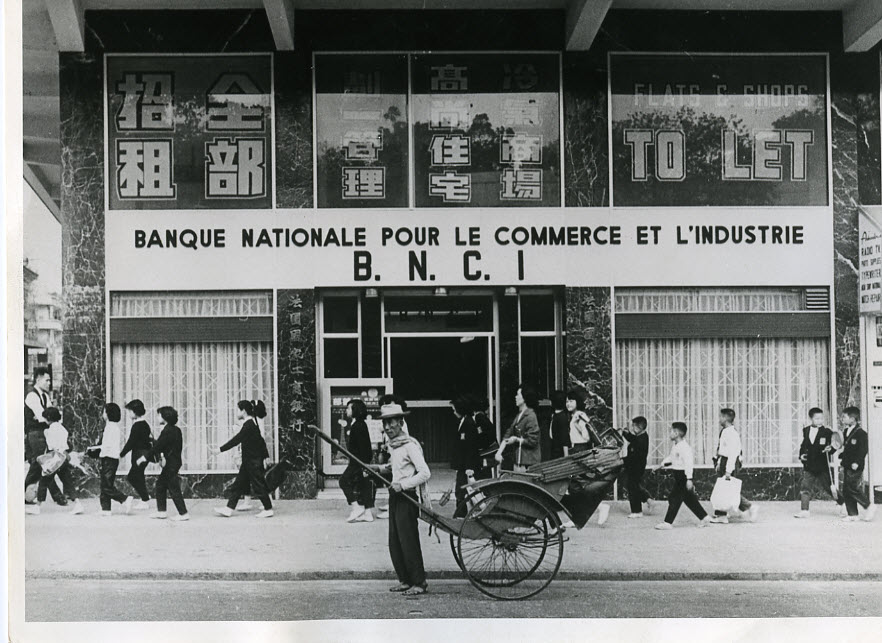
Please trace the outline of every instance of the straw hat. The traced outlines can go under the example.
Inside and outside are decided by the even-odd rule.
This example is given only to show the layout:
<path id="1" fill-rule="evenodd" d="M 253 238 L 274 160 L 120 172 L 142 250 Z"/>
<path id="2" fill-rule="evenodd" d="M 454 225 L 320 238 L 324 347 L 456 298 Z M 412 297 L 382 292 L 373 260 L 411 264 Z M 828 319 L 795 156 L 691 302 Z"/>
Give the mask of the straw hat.
<path id="1" fill-rule="evenodd" d="M 409 412 L 403 410 L 400 404 L 392 403 L 381 406 L 379 419 L 382 420 L 403 417 L 409 414 Z"/>

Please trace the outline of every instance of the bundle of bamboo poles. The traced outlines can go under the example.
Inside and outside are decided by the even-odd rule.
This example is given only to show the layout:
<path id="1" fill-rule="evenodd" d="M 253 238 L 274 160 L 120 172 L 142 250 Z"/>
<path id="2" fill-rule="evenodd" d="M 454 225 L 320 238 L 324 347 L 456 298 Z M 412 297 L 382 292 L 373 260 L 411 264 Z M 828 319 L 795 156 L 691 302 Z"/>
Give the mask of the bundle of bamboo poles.
<path id="1" fill-rule="evenodd" d="M 529 466 L 527 473 L 540 475 L 543 482 L 553 482 L 576 476 L 600 477 L 622 465 L 620 450 L 616 448 L 606 448 L 600 447 Z"/>

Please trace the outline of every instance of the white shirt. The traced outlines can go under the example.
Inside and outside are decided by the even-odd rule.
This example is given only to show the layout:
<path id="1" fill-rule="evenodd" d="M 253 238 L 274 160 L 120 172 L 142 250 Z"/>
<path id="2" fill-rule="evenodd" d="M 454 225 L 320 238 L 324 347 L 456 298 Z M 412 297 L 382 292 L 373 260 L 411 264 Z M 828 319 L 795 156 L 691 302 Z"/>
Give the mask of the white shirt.
<path id="1" fill-rule="evenodd" d="M 25 403 L 34 413 L 36 420 L 40 422 L 45 422 L 43 415 L 44 410 L 53 404 L 48 393 L 42 392 L 43 399 L 41 399 L 41 393 L 36 389 L 29 391 L 25 398 Z"/>
<path id="2" fill-rule="evenodd" d="M 726 474 L 731 474 L 734 470 L 736 461 L 742 451 L 742 446 L 739 433 L 733 425 L 723 429 L 719 438 L 718 455 L 727 457 L 726 470 Z"/>
<path id="3" fill-rule="evenodd" d="M 809 428 L 809 442 L 813 444 L 814 443 L 818 433 L 818 427 L 811 425 Z"/>
<path id="4" fill-rule="evenodd" d="M 120 427 L 118 423 L 108 421 L 105 426 L 102 436 L 100 457 L 119 459 L 121 450 L 120 437 Z"/>
<path id="5" fill-rule="evenodd" d="M 684 439 L 674 444 L 668 457 L 663 462 L 663 464 L 670 464 L 672 469 L 684 471 L 688 480 L 693 477 L 694 460 L 693 451 L 691 447 Z"/>
<path id="6" fill-rule="evenodd" d="M 48 450 L 53 450 L 66 452 L 69 451 L 68 438 L 69 433 L 63 425 L 59 422 L 54 422 L 48 428 L 44 430 L 44 435 L 47 445 Z"/>

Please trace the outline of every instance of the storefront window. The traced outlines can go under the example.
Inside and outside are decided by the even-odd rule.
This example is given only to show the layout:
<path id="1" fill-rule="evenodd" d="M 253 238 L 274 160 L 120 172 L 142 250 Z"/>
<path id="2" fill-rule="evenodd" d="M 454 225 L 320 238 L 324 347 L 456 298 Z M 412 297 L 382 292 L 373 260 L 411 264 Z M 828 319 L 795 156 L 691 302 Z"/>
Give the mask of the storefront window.
<path id="1" fill-rule="evenodd" d="M 536 386 L 541 399 L 548 400 L 557 386 L 557 352 L 556 303 L 554 293 L 526 293 L 519 295 L 520 342 L 521 352 L 521 381 Z"/>
<path id="2" fill-rule="evenodd" d="M 347 378 L 358 377 L 358 339 L 337 339 L 325 338 L 324 343 L 324 376 L 330 378 Z"/>
<path id="3" fill-rule="evenodd" d="M 324 294 L 321 299 L 322 336 L 324 376 L 331 378 L 349 378 L 361 376 L 359 362 L 361 322 L 361 300 L 357 293 L 350 294 Z"/>
<path id="4" fill-rule="evenodd" d="M 343 297 L 328 296 L 323 299 L 324 310 L 323 315 L 325 334 L 340 333 L 358 333 L 359 300 L 357 296 Z"/>
<path id="5" fill-rule="evenodd" d="M 491 332 L 493 328 L 493 305 L 491 296 L 395 296 L 385 296 L 384 306 L 386 331 L 395 333 L 406 332 Z"/>

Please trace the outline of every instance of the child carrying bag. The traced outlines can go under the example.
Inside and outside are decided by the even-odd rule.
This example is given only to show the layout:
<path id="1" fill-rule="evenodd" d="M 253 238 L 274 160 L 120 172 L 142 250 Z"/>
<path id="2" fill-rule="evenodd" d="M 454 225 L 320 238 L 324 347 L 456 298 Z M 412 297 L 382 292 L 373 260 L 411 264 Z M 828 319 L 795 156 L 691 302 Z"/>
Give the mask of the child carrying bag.
<path id="1" fill-rule="evenodd" d="M 716 482 L 710 498 L 711 504 L 715 511 L 723 511 L 727 512 L 737 510 L 739 506 L 741 493 L 742 483 L 740 479 L 733 477 L 727 479 L 724 477 L 719 477 Z"/>

